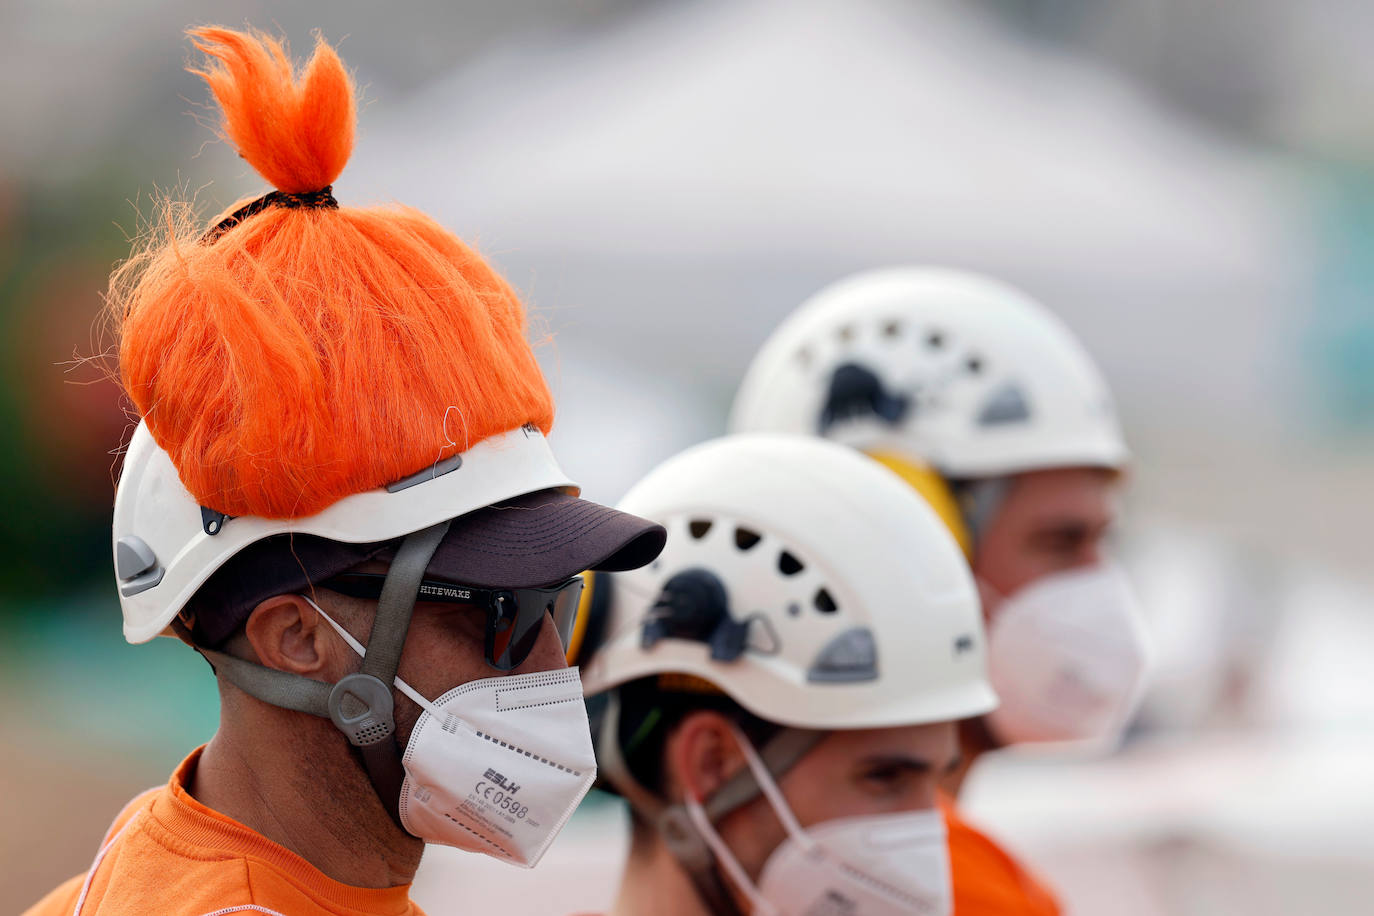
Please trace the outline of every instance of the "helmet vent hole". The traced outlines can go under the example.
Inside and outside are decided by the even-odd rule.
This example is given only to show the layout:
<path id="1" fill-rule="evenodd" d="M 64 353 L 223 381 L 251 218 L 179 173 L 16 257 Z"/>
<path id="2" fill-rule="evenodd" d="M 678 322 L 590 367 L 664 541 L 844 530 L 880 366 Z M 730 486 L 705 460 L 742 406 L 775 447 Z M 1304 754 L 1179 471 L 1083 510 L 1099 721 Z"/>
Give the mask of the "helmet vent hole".
<path id="1" fill-rule="evenodd" d="M 708 519 L 696 519 L 690 521 L 688 526 L 689 532 L 693 538 L 698 540 L 704 537 L 710 530 L 712 526 L 712 521 Z"/>
<path id="2" fill-rule="evenodd" d="M 882 330 L 883 335 L 887 338 L 895 338 L 901 335 L 902 327 L 900 321 L 893 319 L 885 323 Z"/>
<path id="3" fill-rule="evenodd" d="M 970 374 L 979 374 L 983 369 L 984 364 L 982 358 L 977 355 L 970 355 L 965 362 L 966 368 Z"/>
<path id="4" fill-rule="evenodd" d="M 810 350 L 806 348 L 798 350 L 795 357 L 798 364 L 804 369 L 810 367 L 812 360 L 812 355 Z"/>
<path id="5" fill-rule="evenodd" d="M 746 551 L 754 547 L 761 539 L 761 535 L 749 529 L 737 527 L 734 534 L 734 540 L 737 547 L 742 551 Z"/>
<path id="6" fill-rule="evenodd" d="M 940 349 L 944 346 L 945 340 L 944 334 L 937 330 L 928 333 L 926 337 L 926 343 L 929 348 L 934 349 Z"/>
<path id="7" fill-rule="evenodd" d="M 839 327 L 836 333 L 839 340 L 844 342 L 848 342 L 853 340 L 855 336 L 855 327 L 850 324 L 846 324 Z"/>
<path id="8" fill-rule="evenodd" d="M 829 592 L 825 588 L 821 588 L 816 592 L 813 600 L 816 608 L 823 613 L 834 613 L 837 609 L 837 605 Z"/>
<path id="9" fill-rule="evenodd" d="M 804 565 L 801 561 L 788 551 L 784 550 L 779 554 L 778 561 L 778 569 L 785 576 L 792 576 L 800 572 L 804 569 Z"/>

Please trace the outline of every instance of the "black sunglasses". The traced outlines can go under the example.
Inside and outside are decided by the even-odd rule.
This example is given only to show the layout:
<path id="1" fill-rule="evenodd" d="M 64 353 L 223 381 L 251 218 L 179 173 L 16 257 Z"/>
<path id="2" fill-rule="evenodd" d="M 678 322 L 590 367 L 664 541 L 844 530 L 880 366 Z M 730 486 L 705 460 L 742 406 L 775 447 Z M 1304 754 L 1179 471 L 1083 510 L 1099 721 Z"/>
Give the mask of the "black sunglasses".
<path id="1" fill-rule="evenodd" d="M 486 609 L 485 656 L 487 663 L 498 670 L 509 671 L 523 663 L 536 643 L 546 613 L 552 617 L 562 646 L 566 651 L 573 628 L 583 587 L 582 576 L 574 576 L 560 585 L 546 588 L 489 589 L 432 580 L 423 580 L 418 588 L 417 601 L 470 605 Z M 324 588 L 357 598 L 374 600 L 380 597 L 386 575 L 370 573 L 345 573 L 319 583 Z"/>

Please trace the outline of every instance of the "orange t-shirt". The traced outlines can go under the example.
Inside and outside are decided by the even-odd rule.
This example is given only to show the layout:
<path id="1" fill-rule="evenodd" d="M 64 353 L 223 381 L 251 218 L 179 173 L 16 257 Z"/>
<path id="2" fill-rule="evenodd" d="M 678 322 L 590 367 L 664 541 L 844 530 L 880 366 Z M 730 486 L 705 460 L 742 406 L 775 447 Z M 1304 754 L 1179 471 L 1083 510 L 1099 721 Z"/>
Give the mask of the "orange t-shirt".
<path id="1" fill-rule="evenodd" d="M 409 898 L 409 885 L 378 889 L 352 887 L 330 879 L 304 859 L 229 818 L 200 804 L 184 789 L 203 749 L 197 749 L 176 769 L 167 786 L 144 793 L 130 803 L 114 822 L 89 872 L 67 881 L 28 910 L 25 916 L 143 916 L 155 913 L 170 916 L 199 916 L 224 913 L 264 913 L 285 916 L 425 916 Z"/>
<path id="2" fill-rule="evenodd" d="M 962 819 L 951 800 L 942 797 L 940 803 L 947 825 L 951 864 L 955 916 L 1058 916 L 1061 912 L 1058 902 L 1043 884 L 990 838 Z"/>

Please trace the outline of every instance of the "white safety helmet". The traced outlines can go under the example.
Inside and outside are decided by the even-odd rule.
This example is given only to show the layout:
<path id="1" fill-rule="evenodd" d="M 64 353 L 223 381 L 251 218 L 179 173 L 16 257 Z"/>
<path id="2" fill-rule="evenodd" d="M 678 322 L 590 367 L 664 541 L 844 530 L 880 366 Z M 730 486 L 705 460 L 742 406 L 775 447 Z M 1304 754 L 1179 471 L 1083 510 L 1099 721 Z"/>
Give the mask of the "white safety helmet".
<path id="1" fill-rule="evenodd" d="M 366 543 L 395 539 L 508 498 L 548 488 L 564 488 L 575 494 L 578 490 L 559 468 L 541 431 L 528 426 L 483 440 L 466 451 L 386 487 L 346 496 L 315 515 L 298 519 L 231 518 L 199 505 L 182 483 L 169 455 L 155 443 L 145 424 L 139 423 L 129 445 L 115 499 L 113 519 L 114 559 L 127 641 L 140 644 L 161 635 L 202 584 L 219 568 L 248 546 L 272 535 L 288 533 L 311 535 L 347 543 Z"/>
<path id="2" fill-rule="evenodd" d="M 1122 467 L 1129 457 L 1106 384 L 1084 349 L 1059 319 L 1024 293 L 988 278 L 949 269 L 901 268 L 860 273 L 827 287 L 808 300 L 775 331 L 752 362 L 734 404 L 730 427 L 735 431 L 771 431 L 823 436 L 869 452 L 894 452 L 927 462 L 948 479 L 991 477 L 1061 466 Z"/>
<path id="3" fill-rule="evenodd" d="M 997 704 L 985 672 L 985 646 L 978 595 L 962 554 L 942 522 L 898 476 L 851 450 L 813 437 L 741 434 L 698 445 L 661 464 L 629 492 L 618 508 L 666 526 L 668 545 L 651 566 L 615 575 L 598 648 L 583 665 L 583 680 L 588 696 L 651 675 L 678 674 L 705 679 L 754 715 L 781 725 L 816 730 L 879 728 L 954 720 L 986 713 Z"/>

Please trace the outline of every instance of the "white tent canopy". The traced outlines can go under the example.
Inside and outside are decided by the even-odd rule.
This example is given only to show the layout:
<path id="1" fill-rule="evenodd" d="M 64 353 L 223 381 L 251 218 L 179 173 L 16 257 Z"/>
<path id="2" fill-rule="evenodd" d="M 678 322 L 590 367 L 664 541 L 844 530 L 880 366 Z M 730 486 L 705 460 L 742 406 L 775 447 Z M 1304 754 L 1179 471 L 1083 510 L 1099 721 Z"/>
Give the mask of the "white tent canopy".
<path id="1" fill-rule="evenodd" d="M 945 6 L 802 0 L 784 5 L 759 0 L 679 6 L 642 16 L 614 31 L 506 49 L 434 86 L 366 135 L 350 180 L 375 194 L 418 203 L 492 254 L 539 305 L 555 307 L 556 330 L 639 350 L 651 365 L 689 367 L 728 388 L 764 334 L 803 296 L 838 273 L 872 263 L 931 261 L 979 266 L 1024 284 L 1063 313 L 1101 357 L 1136 412 L 1149 411 L 1154 393 L 1200 366 L 1223 399 L 1255 403 L 1277 298 L 1290 289 L 1290 243 L 1264 167 L 1159 110 L 1103 72 L 1025 47 Z"/>
<path id="2" fill-rule="evenodd" d="M 1267 161 L 1160 107 L 1109 72 L 1018 41 L 957 3 L 868 0 L 709 0 L 655 6 L 606 31 L 564 33 L 498 50 L 387 113 L 368 114 L 355 162 L 338 187 L 349 200 L 396 199 L 422 206 L 498 262 L 557 336 L 556 357 L 595 373 L 599 364 L 617 363 L 616 379 L 597 382 L 598 402 L 581 408 L 568 390 L 561 405 L 626 421 L 601 431 L 590 452 L 559 446 L 573 475 L 595 466 L 602 498 L 614 498 L 653 462 L 709 430 L 719 430 L 733 389 L 763 337 L 807 295 L 850 270 L 896 263 L 934 262 L 983 270 L 1022 286 L 1064 316 L 1105 368 L 1139 455 L 1168 472 L 1142 475 L 1139 490 L 1153 506 L 1206 526 L 1223 519 L 1242 538 L 1286 516 L 1297 526 L 1266 546 L 1304 542 L 1338 550 L 1351 503 L 1343 496 L 1312 526 L 1314 483 L 1256 509 L 1253 484 L 1308 467 L 1274 448 L 1296 391 L 1292 333 L 1308 258 L 1287 180 Z M 691 427 L 645 445 L 635 414 L 649 388 L 669 395 L 652 403 L 659 415 L 690 411 Z"/>

